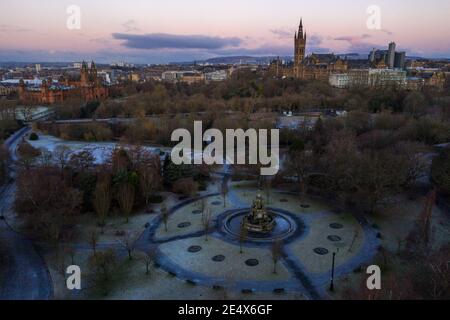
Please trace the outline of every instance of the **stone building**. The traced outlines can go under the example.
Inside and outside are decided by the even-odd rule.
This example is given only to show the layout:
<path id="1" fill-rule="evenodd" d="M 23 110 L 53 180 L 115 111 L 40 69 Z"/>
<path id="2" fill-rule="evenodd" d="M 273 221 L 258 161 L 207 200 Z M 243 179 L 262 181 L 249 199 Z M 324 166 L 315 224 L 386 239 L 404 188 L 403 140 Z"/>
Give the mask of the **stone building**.
<path id="1" fill-rule="evenodd" d="M 97 69 L 93 61 L 89 70 L 87 64 L 87 63 L 83 61 L 80 72 L 80 77 L 79 81 L 71 81 L 67 78 L 62 76 L 56 81 L 51 78 L 46 79 L 42 81 L 40 86 L 34 86 L 30 87 L 26 85 L 23 79 L 20 80 L 18 89 L 19 99 L 22 103 L 29 104 L 52 104 L 62 102 L 70 97 L 80 97 L 85 101 L 100 101 L 106 99 L 109 93 L 107 87 L 103 85 L 101 78 L 98 78 Z"/>
<path id="2" fill-rule="evenodd" d="M 278 59 L 274 60 L 269 67 L 270 73 L 277 77 L 291 77 L 304 80 L 321 80 L 328 81 L 330 75 L 336 73 L 343 73 L 347 71 L 348 66 L 346 61 L 333 54 L 317 54 L 313 53 L 306 57 L 307 39 L 306 31 L 303 28 L 303 23 L 301 19 L 300 22 L 298 32 L 295 33 L 294 38 L 294 62 L 290 64 L 284 64 Z"/>
<path id="3" fill-rule="evenodd" d="M 7 96 L 15 92 L 17 90 L 12 86 L 8 86 L 0 84 L 0 97 L 5 96 Z"/>

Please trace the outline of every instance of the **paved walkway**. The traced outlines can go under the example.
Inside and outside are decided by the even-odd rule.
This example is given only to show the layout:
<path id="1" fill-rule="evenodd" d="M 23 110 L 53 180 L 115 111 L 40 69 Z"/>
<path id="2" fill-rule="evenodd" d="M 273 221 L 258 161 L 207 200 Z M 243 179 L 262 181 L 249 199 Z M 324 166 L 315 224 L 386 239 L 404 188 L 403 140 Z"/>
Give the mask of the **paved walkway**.
<path id="1" fill-rule="evenodd" d="M 52 297 L 53 293 L 53 288 L 50 274 L 45 262 L 29 239 L 12 229 L 4 218 L 0 222 L 0 253 L 4 259 L 2 273 L 0 277 L 0 300 L 17 300 L 48 299 Z M 13 204 L 15 191 L 15 184 L 13 183 L 3 187 L 0 193 L 0 212 L 5 212 L 11 208 Z M 17 160 L 15 150 L 22 137 L 31 129 L 23 128 L 7 140 L 4 144 L 9 148 L 13 160 Z"/>

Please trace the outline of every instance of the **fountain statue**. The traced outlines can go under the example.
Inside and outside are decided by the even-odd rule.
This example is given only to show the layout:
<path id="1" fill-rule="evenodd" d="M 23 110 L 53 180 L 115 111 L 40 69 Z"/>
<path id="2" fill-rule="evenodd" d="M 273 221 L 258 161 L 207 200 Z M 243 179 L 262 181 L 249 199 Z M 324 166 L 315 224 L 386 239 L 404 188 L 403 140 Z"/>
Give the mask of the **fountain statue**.
<path id="1" fill-rule="evenodd" d="M 250 232 L 263 233 L 267 233 L 271 232 L 275 225 L 275 220 L 271 214 L 267 212 L 264 206 L 262 197 L 259 193 L 253 203 L 250 213 L 244 217 L 242 222 L 244 227 Z"/>

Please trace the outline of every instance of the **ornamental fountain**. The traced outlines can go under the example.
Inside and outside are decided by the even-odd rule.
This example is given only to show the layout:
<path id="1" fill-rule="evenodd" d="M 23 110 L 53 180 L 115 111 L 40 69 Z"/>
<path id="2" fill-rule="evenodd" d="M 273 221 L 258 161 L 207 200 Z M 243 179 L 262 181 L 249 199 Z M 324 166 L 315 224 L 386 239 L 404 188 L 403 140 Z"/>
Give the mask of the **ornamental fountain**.
<path id="1" fill-rule="evenodd" d="M 245 216 L 242 221 L 243 227 L 250 232 L 259 233 L 270 233 L 274 228 L 276 224 L 276 221 L 271 213 L 268 212 L 264 206 L 262 197 L 259 193 L 255 200 L 254 200 L 249 214 Z"/>

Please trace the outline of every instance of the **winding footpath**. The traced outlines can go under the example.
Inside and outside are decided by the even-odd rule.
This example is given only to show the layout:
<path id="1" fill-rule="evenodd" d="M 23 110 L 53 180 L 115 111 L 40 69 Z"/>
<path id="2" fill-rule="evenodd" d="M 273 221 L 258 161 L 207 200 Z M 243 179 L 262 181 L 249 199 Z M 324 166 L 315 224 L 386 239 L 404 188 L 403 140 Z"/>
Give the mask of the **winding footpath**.
<path id="1" fill-rule="evenodd" d="M 50 299 L 53 294 L 53 286 L 49 271 L 43 259 L 38 253 L 31 240 L 21 234 L 14 231 L 8 223 L 6 219 L 0 219 L 0 254 L 3 260 L 0 278 L 0 300 L 39 300 Z M 0 212 L 4 213 L 12 207 L 14 200 L 14 196 L 16 189 L 15 182 L 12 182 L 0 189 Z M 17 161 L 16 149 L 18 144 L 22 138 L 29 132 L 30 128 L 22 128 L 7 140 L 5 144 L 10 151 L 12 160 Z"/>

